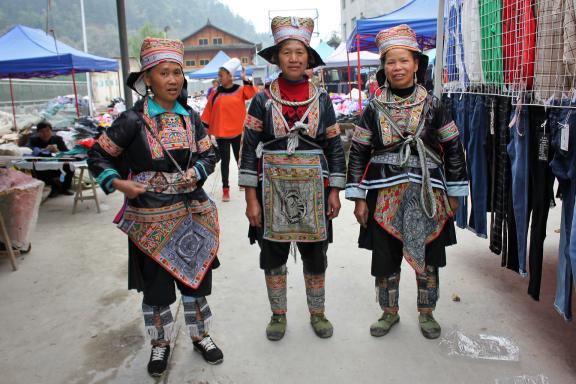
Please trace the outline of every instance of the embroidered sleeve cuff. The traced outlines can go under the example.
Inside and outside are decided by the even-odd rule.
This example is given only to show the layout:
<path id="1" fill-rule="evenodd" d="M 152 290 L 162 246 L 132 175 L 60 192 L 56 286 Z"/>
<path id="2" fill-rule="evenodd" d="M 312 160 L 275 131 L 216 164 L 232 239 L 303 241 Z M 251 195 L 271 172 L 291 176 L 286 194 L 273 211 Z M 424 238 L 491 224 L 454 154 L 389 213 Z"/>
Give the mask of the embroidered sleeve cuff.
<path id="1" fill-rule="evenodd" d="M 349 200 L 365 199 L 366 191 L 363 189 L 359 188 L 356 186 L 347 186 L 345 192 L 345 198 Z"/>
<path id="2" fill-rule="evenodd" d="M 258 177 L 256 173 L 254 173 L 253 175 L 251 171 L 245 171 L 241 170 L 238 178 L 238 182 L 240 186 L 247 187 L 257 187 L 258 185 Z"/>
<path id="3" fill-rule="evenodd" d="M 194 168 L 195 170 L 199 181 L 207 179 L 208 175 L 208 174 L 202 162 L 197 162 L 194 166 Z"/>
<path id="4" fill-rule="evenodd" d="M 447 195 L 450 196 L 459 197 L 468 196 L 469 194 L 469 187 L 468 182 L 464 181 L 465 182 L 447 182 Z"/>
<path id="5" fill-rule="evenodd" d="M 98 139 L 98 143 L 103 150 L 110 155 L 110 156 L 115 157 L 119 156 L 122 152 L 123 148 L 117 145 L 113 140 L 109 138 L 105 131 Z"/>
<path id="6" fill-rule="evenodd" d="M 120 177 L 119 173 L 113 169 L 109 168 L 101 172 L 96 179 L 96 180 L 102 189 L 107 195 L 115 191 L 115 188 L 112 187 L 112 183 L 114 179 L 119 179 Z"/>
<path id="7" fill-rule="evenodd" d="M 442 127 L 438 130 L 438 138 L 440 142 L 444 143 L 449 141 L 459 136 L 459 133 L 458 128 L 454 122 L 455 121 L 451 121 L 451 122 Z"/>
<path id="8" fill-rule="evenodd" d="M 344 174 L 335 173 L 331 173 L 329 177 L 329 185 L 330 187 L 344 189 L 346 184 L 346 178 Z"/>

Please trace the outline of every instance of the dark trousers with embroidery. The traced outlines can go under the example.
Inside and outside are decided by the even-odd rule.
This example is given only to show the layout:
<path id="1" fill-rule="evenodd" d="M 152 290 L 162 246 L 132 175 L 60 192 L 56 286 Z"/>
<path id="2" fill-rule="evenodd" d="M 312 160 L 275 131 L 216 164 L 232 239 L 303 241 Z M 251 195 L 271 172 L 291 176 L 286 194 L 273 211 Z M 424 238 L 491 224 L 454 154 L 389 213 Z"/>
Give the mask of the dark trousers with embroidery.
<path id="1" fill-rule="evenodd" d="M 439 276 L 437 267 L 427 266 L 422 274 L 416 272 L 417 289 L 418 287 L 417 305 L 418 311 L 424 313 L 430 313 L 435 309 L 437 301 L 439 297 Z M 376 277 L 375 282 L 378 301 L 383 312 L 388 313 L 397 313 L 399 306 L 399 291 L 400 271 L 386 277 Z"/>
<path id="2" fill-rule="evenodd" d="M 241 143 L 241 135 L 238 136 L 231 138 L 217 138 L 216 140 L 217 142 L 219 155 L 221 159 L 221 173 L 223 188 L 229 188 L 229 174 L 230 152 L 230 148 L 232 148 L 232 151 L 237 164 L 239 160 L 240 145 Z"/>

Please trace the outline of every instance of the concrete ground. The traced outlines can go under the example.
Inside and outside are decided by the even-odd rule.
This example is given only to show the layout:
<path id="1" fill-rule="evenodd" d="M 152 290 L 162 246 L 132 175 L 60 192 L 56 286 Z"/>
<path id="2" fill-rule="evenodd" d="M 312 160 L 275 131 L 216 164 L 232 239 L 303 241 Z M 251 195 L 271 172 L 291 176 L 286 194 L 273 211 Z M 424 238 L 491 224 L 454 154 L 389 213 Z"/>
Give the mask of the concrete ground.
<path id="1" fill-rule="evenodd" d="M 248 244 L 244 200 L 237 188 L 232 188 L 232 202 L 221 203 L 219 175 L 210 177 L 206 187 L 218 204 L 222 230 L 220 257 L 222 265 L 214 274 L 213 294 L 208 298 L 216 319 L 211 333 L 226 356 L 223 364 L 211 367 L 194 351 L 183 322 L 181 305 L 173 305 L 178 325 L 169 371 L 162 379 L 154 380 L 147 375 L 146 366 L 150 353 L 148 341 L 144 337 L 140 294 L 127 290 L 127 239 L 111 222 L 122 202 L 121 195 L 101 196 L 103 212 L 97 215 L 93 202 L 84 202 L 78 213 L 72 216 L 72 197 L 62 197 L 49 200 L 42 206 L 30 253 L 19 258 L 19 270 L 13 273 L 7 258 L 0 259 L 0 383 L 188 383 L 193 384 L 276 383 L 495 383 L 497 379 L 544 374 L 551 384 L 576 383 L 576 330 L 573 323 L 565 322 L 553 307 L 559 235 L 553 231 L 560 226 L 560 208 L 551 211 L 546 242 L 541 302 L 534 302 L 526 293 L 528 280 L 500 266 L 500 257 L 490 253 L 487 241 L 467 231 L 458 231 L 459 245 L 448 248 L 448 266 L 441 271 L 441 296 L 435 316 L 443 326 L 443 337 L 456 327 L 469 335 L 485 334 L 508 337 L 520 348 L 519 362 L 484 360 L 449 355 L 438 341 L 425 340 L 420 334 L 417 323 L 415 278 L 411 269 L 405 265 L 401 282 L 401 322 L 384 338 L 369 336 L 369 325 L 381 315 L 374 296 L 374 282 L 370 274 L 370 254 L 356 247 L 358 227 L 353 216 L 353 204 L 344 200 L 340 217 L 335 222 L 335 242 L 330 246 L 327 279 L 327 314 L 336 328 L 332 339 L 317 339 L 309 324 L 300 262 L 289 261 L 288 332 L 281 342 L 269 342 L 264 334 L 269 312 L 263 274 L 258 267 L 258 248 Z M 452 295 L 459 295 L 461 302 L 452 301 Z"/>

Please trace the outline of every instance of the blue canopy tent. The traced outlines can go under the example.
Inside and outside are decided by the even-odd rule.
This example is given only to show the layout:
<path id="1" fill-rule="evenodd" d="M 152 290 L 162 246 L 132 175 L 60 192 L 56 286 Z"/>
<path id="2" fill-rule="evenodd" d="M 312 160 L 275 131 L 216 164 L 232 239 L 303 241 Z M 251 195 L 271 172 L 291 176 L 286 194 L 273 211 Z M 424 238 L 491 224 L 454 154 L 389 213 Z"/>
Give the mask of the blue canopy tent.
<path id="1" fill-rule="evenodd" d="M 0 58 L 0 78 L 8 78 L 10 82 L 10 87 L 13 107 L 14 125 L 16 125 L 15 118 L 14 99 L 11 79 L 16 78 L 49 77 L 71 74 L 73 79 L 77 114 L 79 118 L 79 112 L 76 92 L 75 73 L 94 72 L 117 71 L 119 66 L 116 60 L 95 56 L 73 48 L 57 40 L 40 29 L 31 28 L 21 25 L 17 25 L 0 37 L 0 50 L 2 54 Z"/>
<path id="2" fill-rule="evenodd" d="M 314 48 L 316 51 L 324 61 L 329 57 L 330 57 L 335 50 L 335 49 L 330 46 L 329 46 L 326 42 L 322 41 Z"/>
<path id="3" fill-rule="evenodd" d="M 190 72 L 186 74 L 190 79 L 213 79 L 218 77 L 218 71 L 220 67 L 229 60 L 231 59 L 225 52 L 219 51 L 214 57 L 206 66 L 201 69 L 194 72 Z M 238 79 L 241 75 L 241 70 L 238 70 L 233 77 Z M 247 67 L 246 72 L 247 76 L 252 74 L 252 69 Z"/>
<path id="4" fill-rule="evenodd" d="M 406 5 L 395 11 L 374 18 L 360 19 L 356 21 L 356 27 L 348 38 L 347 43 L 347 48 L 349 52 L 356 51 L 358 45 L 361 51 L 366 50 L 374 52 L 378 52 L 378 48 L 375 43 L 375 38 L 379 31 L 401 24 L 408 24 L 416 33 L 422 49 L 430 49 L 435 47 L 436 43 L 437 13 L 438 15 L 438 0 L 411 0 Z"/>

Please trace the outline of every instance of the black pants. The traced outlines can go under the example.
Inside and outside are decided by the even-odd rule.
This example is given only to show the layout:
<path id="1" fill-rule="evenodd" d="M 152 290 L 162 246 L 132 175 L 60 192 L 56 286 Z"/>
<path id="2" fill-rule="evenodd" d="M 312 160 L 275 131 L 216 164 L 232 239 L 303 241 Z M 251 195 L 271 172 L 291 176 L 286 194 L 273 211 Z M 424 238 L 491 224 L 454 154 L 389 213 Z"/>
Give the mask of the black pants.
<path id="1" fill-rule="evenodd" d="M 551 202 L 554 198 L 553 188 L 554 178 L 549 164 L 552 159 L 552 147 L 548 145 L 548 154 L 545 150 L 546 145 L 541 146 L 543 137 L 551 144 L 549 124 L 544 124 L 547 120 L 546 112 L 543 107 L 530 107 L 529 111 L 530 117 L 530 150 L 531 154 L 530 165 L 530 187 L 529 210 L 531 210 L 530 242 L 529 249 L 529 279 L 528 293 L 534 300 L 539 300 L 542 273 L 543 255 L 543 244 L 546 237 L 546 226 Z"/>
<path id="2" fill-rule="evenodd" d="M 237 164 L 239 160 L 239 155 L 241 139 L 241 135 L 238 136 L 233 138 L 216 138 L 217 142 L 219 154 L 221 159 L 221 172 L 223 188 L 229 188 L 229 173 L 230 151 L 230 146 L 231 146 Z"/>

